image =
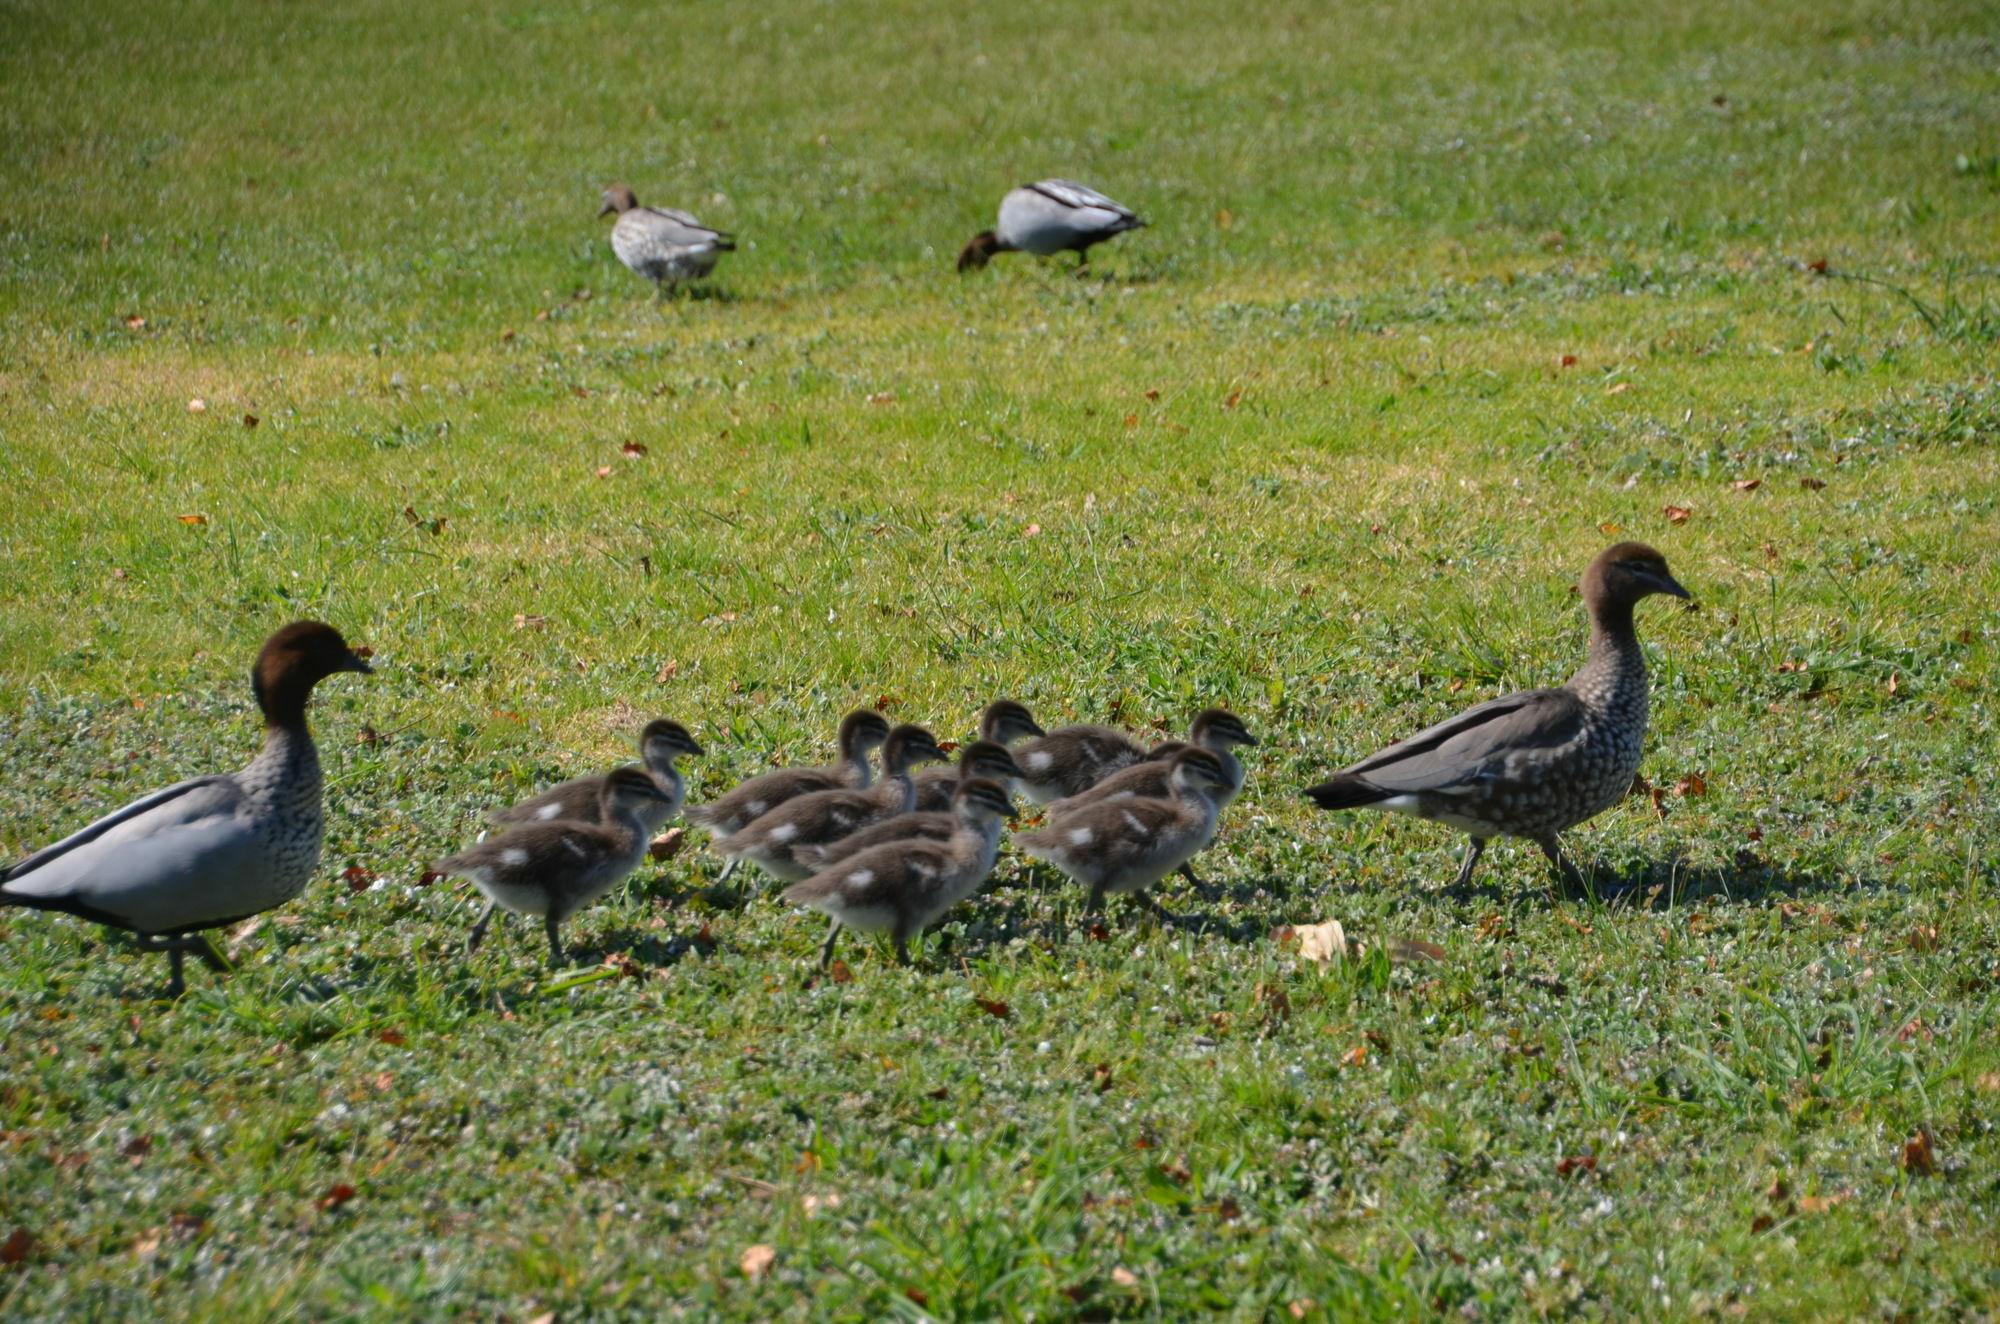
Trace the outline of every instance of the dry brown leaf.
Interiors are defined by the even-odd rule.
[[[1903,1146],[1901,1154],[1901,1166],[1914,1176],[1931,1176],[1936,1174],[1937,1168],[1931,1137],[1927,1128],[1920,1128]]]
[[[1677,780],[1674,787],[1675,793],[1683,797],[1700,797],[1706,795],[1707,789],[1704,777],[1698,773],[1692,773]]]
[[[137,314],[129,314],[123,320],[124,324],[128,329],[135,330],[142,329],[146,324],[146,318]]]
[[[1041,526],[1037,523],[1031,523],[1023,528],[1022,533],[1023,537],[1037,537],[1042,531]]]
[[[513,627],[517,630],[541,630],[546,629],[548,622],[547,617],[539,614],[516,613],[513,618]]]
[[[986,998],[981,996],[975,996],[974,1001],[979,1008],[997,1019],[1011,1019],[1011,1007],[1006,1001]]]
[[[1385,945],[1391,960],[1402,965],[1418,960],[1443,960],[1446,953],[1440,945],[1423,940],[1397,937],[1386,939]]]
[[[1567,368],[1575,366],[1578,362],[1577,355],[1566,353],[1559,355],[1557,365],[1560,368]]]
[[[649,843],[648,850],[650,858],[657,862],[663,862],[672,858],[682,849],[685,839],[685,829],[676,826],[653,838]]]
[[[185,525],[200,526],[208,524],[209,520],[205,514],[192,513],[177,516],[178,521]]]
[[[1233,228],[1235,218],[1233,212],[1227,208],[1221,208],[1216,212],[1215,219],[1218,228],[1227,231]]]
[[[1823,490],[1827,485],[1824,480],[1812,477],[1804,477],[1799,480],[1799,485],[1803,490],[1814,491]]]
[[[1333,960],[1347,958],[1350,950],[1343,925],[1338,921],[1328,921],[1322,924],[1297,926],[1292,932],[1299,944],[1301,957],[1323,964]]]
[[[1734,480],[1731,484],[1732,489],[1739,492],[1748,492],[1757,490],[1761,485],[1761,479],[1757,478]]]
[[[879,406],[893,404],[897,402],[897,395],[892,391],[882,391],[868,396],[868,403]]]
[[[628,458],[638,458],[645,457],[648,453],[648,448],[642,443],[628,439],[621,445],[621,454]]]
[[[1126,1288],[1136,1288],[1140,1281],[1136,1274],[1122,1266],[1113,1267],[1110,1275],[1114,1284]]]
[[[827,972],[829,979],[836,984],[846,984],[854,981],[854,976],[849,966],[843,961],[836,960],[829,965]]]
[[[189,400],[186,407],[188,413],[197,414],[205,412],[207,408],[205,400],[198,397]]]
[[[745,1277],[754,1281],[767,1272],[776,1259],[776,1252],[773,1247],[761,1243],[750,1246],[742,1252],[739,1262],[740,1268]]]
[[[357,1193],[355,1186],[345,1183],[339,1183],[330,1187],[316,1203],[321,1210],[329,1210],[340,1207],[355,1197]]]
[[[1617,395],[1625,393],[1632,389],[1632,384],[1626,381],[1622,381],[1614,384],[1608,388],[1606,393],[1609,395]]]
[[[1669,504],[1662,508],[1662,513],[1669,522],[1676,525],[1685,524],[1693,513],[1690,508]]]

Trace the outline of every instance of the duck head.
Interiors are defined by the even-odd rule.
[[[1190,731],[1192,743],[1207,749],[1226,749],[1236,746],[1256,747],[1259,742],[1247,729],[1239,717],[1227,710],[1213,708],[1204,710],[1193,719]]]
[[[607,819],[614,813],[628,813],[652,803],[662,803],[670,801],[668,795],[660,789],[646,770],[636,765],[626,765],[612,771],[606,778],[602,795],[602,803]]]
[[[269,636],[261,648],[252,670],[253,689],[269,726],[303,727],[306,702],[314,686],[325,677],[341,672],[373,673],[362,652],[351,648],[335,628],[319,621],[303,620],[288,625]]]
[[[1171,767],[1171,781],[1176,787],[1198,792],[1205,792],[1214,788],[1228,788],[1229,780],[1222,764],[1215,754],[1206,749],[1190,747],[1175,755]]]
[[[658,765],[671,766],[676,758],[687,756],[700,757],[706,752],[688,729],[679,722],[668,719],[655,719],[642,730],[639,745],[642,756],[649,766]]]
[[[837,743],[845,759],[866,753],[883,745],[890,732],[890,724],[880,713],[870,710],[858,710],[848,714],[842,721],[838,732]]]
[[[976,823],[982,823],[1001,818],[1013,821],[1017,816],[1015,808],[1003,784],[986,778],[968,778],[960,784],[954,793],[953,806],[957,814]]]
[[[634,209],[639,205],[633,191],[626,185],[618,184],[606,189],[601,196],[600,218],[606,215],[619,214]]]
[[[891,775],[901,774],[920,763],[945,760],[946,755],[938,746],[932,734],[920,726],[905,724],[890,730],[882,744],[882,760],[885,771]]]
[[[1003,743],[982,739],[968,744],[959,753],[958,763],[961,779],[986,778],[1003,779],[1026,776]]]
[[[993,254],[1010,250],[998,237],[994,231],[988,230],[976,234],[963,248],[957,260],[957,270],[961,273],[982,268],[988,264]]]
[[[1034,719],[1028,708],[1017,701],[1002,699],[990,704],[981,715],[980,732],[982,739],[1006,745],[1018,740],[1043,736],[1047,733]]]

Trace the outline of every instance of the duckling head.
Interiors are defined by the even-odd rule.
[[[946,760],[946,755],[930,732],[920,726],[904,723],[890,731],[882,744],[882,759],[884,768],[891,773],[901,773],[920,763]]]
[[[1671,575],[1663,556],[1650,546],[1635,541],[1613,545],[1598,555],[1586,570],[1579,585],[1581,595],[1594,614],[1629,612],[1636,603],[1651,595],[1664,594],[1688,600],[1692,595]]]
[[[639,744],[643,756],[648,763],[662,763],[670,765],[675,758],[686,756],[699,757],[707,752],[684,725],[670,719],[655,719],[642,730]]]
[[[980,725],[982,738],[1004,744],[1010,744],[1017,740],[1043,736],[1047,733],[1034,719],[1028,708],[1019,702],[1002,698],[990,704],[983,712]]]
[[[1171,779],[1174,784],[1198,791],[1205,791],[1211,788],[1227,788],[1230,784],[1225,769],[1214,753],[1198,747],[1190,747],[1175,755],[1171,768]]]
[[[303,722],[304,706],[313,686],[328,676],[341,672],[373,673],[362,652],[350,647],[336,629],[322,622],[301,619],[268,636],[252,668],[252,687],[269,724],[290,725]]]
[[[651,803],[667,802],[669,798],[657,785],[647,771],[635,765],[626,765],[614,770],[606,777],[603,793],[603,802],[606,809],[623,813],[637,809]]]
[[[844,753],[865,752],[882,746],[890,733],[890,724],[880,713],[872,710],[858,710],[848,714],[842,721],[837,737],[839,746]]]
[[[1018,815],[1003,783],[980,777],[963,780],[954,792],[953,803],[955,811],[961,816],[980,824],[998,818],[1014,820]]]
[[[981,778],[1003,779],[1026,776],[1004,744],[989,740],[978,740],[967,745],[959,752],[958,765],[962,779]]]
[[[601,207],[599,217],[612,214],[622,214],[639,206],[633,191],[626,185],[618,184],[606,189],[601,196]]]
[[[1238,716],[1226,710],[1211,707],[1196,715],[1191,725],[1191,737],[1194,744],[1211,749],[1239,746],[1257,746],[1259,742],[1247,729]]]

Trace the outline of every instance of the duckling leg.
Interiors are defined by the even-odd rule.
[[[906,937],[900,933],[894,936],[893,942],[899,965],[907,968],[914,964],[908,949]]]
[[[555,911],[552,910],[544,916],[545,933],[549,945],[551,969],[563,969],[565,964],[565,956],[559,933],[560,920]]]
[[[1451,890],[1457,891],[1466,889],[1486,846],[1486,839],[1477,837],[1469,837],[1461,868],[1451,886]]]
[[[482,942],[488,927],[497,910],[497,903],[490,903],[475,924],[468,937],[466,951],[468,958],[475,954]]]
[[[1146,890],[1142,889],[1130,894],[1132,899],[1163,922],[1169,924],[1179,924],[1178,918],[1167,911]]]
[[[730,857],[722,871],[718,876],[716,881],[718,885],[728,880],[740,863],[740,857]]]
[[[820,954],[819,967],[823,970],[830,965],[838,936],[842,927],[841,923],[836,919],[831,922],[828,933],[822,945]]]
[[[1177,870],[1178,874],[1198,889],[1205,889],[1207,885],[1191,868],[1191,863],[1185,861]]]

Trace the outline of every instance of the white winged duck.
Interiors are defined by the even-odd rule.
[[[1091,246],[1147,224],[1129,208],[1078,182],[1060,179],[1047,179],[1014,188],[1002,199],[995,228],[975,235],[964,247],[956,263],[960,272],[984,267],[995,253],[1020,251],[1043,256],[1073,250],[1080,256],[1076,270],[1083,270]]]
[[[819,956],[822,969],[830,963],[841,928],[890,933],[899,963],[910,965],[907,941],[977,889],[991,871],[997,852],[1001,819],[1014,816],[1005,786],[989,779],[975,778],[963,782],[955,792],[952,809],[955,830],[945,840],[913,839],[883,843],[849,857],[784,891],[783,899],[827,914],[832,922]]]
[[[616,255],[631,271],[655,282],[657,290],[706,277],[715,267],[721,254],[736,249],[733,236],[709,227],[687,212],[677,209],[640,206],[631,188],[621,184],[604,190],[599,216],[618,215],[609,240]]]
[[[648,834],[656,832],[680,812],[686,795],[686,779],[675,764],[680,757],[700,757],[706,752],[685,725],[669,719],[656,719],[641,731],[639,746],[643,762],[664,797],[639,807],[638,818]],[[600,814],[605,774],[594,774],[565,781],[521,803],[492,811],[487,818],[498,826],[559,819],[596,820]]]
[[[467,955],[476,952],[497,909],[542,918],[552,968],[562,968],[565,958],[559,932],[562,921],[607,893],[635,869],[646,852],[649,834],[642,821],[642,812],[668,799],[646,769],[628,765],[599,778],[600,801],[593,821],[558,819],[524,823],[433,865],[437,873],[469,879],[490,902],[468,937]]]
[[[252,685],[267,728],[262,752],[239,772],[194,778],[146,795],[16,864],[0,876],[0,904],[59,911],[138,934],[142,950],[167,952],[171,964],[170,997],[184,991],[183,956],[191,951],[220,971],[229,967],[201,933],[280,906],[302,892],[319,863],[323,830],[322,773],[306,718],[307,700],[318,681],[340,672],[370,673],[370,666],[331,625],[299,620],[267,638],[252,668]]]
[[[803,847],[824,845],[877,822],[911,812],[916,795],[909,769],[921,763],[945,758],[931,734],[921,727],[904,723],[890,731],[882,747],[883,779],[866,789],[816,791],[791,798],[761,816],[721,843],[719,849],[731,857],[749,860],[779,879],[795,882],[808,878],[815,870],[797,854]]]
[[[1578,587],[1592,623],[1587,658],[1580,670],[1562,687],[1519,692],[1484,702],[1362,760],[1304,793],[1325,809],[1367,808],[1402,813],[1447,824],[1468,833],[1469,841],[1454,888],[1466,887],[1489,838],[1506,835],[1533,840],[1572,887],[1582,886],[1577,871],[1560,851],[1559,833],[1609,808],[1626,795],[1638,770],[1648,718],[1647,670],[1634,625],[1635,604],[1654,593],[1689,598],[1657,550],[1628,541],[1612,546],[1592,561]]]

